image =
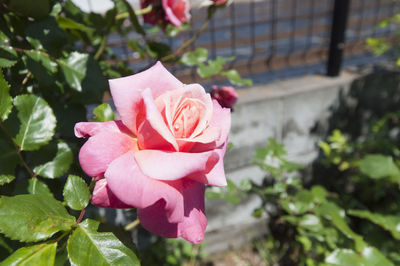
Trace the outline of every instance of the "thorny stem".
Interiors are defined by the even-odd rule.
[[[79,224],[82,220],[85,214],[86,210],[86,208],[82,209],[80,214],[76,222],[76,224]]]
[[[0,127],[1,129],[12,144],[15,149],[20,160],[22,164],[32,178],[36,178],[37,174],[33,173],[33,172],[27,164],[22,156],[20,147],[16,144],[12,137],[2,122],[0,120]]]
[[[123,228],[127,231],[129,231],[133,229],[138,225],[140,224],[140,220],[138,218]]]

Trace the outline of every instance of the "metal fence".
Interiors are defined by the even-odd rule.
[[[346,60],[354,56],[366,54],[365,41],[367,37],[393,36],[397,25],[390,25],[383,29],[376,27],[379,22],[400,12],[400,5],[399,0],[264,0],[234,0],[229,6],[216,12],[207,29],[187,50],[192,50],[198,47],[207,48],[211,58],[235,56],[235,60],[230,63],[227,67],[237,69],[243,76],[262,75],[266,73],[279,71],[283,72],[287,69],[297,67],[304,69],[310,68],[319,63],[318,72],[325,71],[328,59],[330,43],[332,39],[332,28],[333,14],[335,2],[341,2],[348,5],[347,25],[344,34],[346,40],[344,44],[336,44],[343,51]],[[192,18],[192,29],[180,33],[179,37],[167,38],[162,32],[149,36],[150,39],[165,43],[176,49],[195,34],[199,30],[207,15],[206,8],[200,8],[191,10]],[[137,36],[133,33],[126,38],[116,36],[108,42],[112,48],[118,50],[118,54],[129,62],[130,66],[135,70],[143,68],[151,63],[140,58],[138,54],[128,48],[127,42]],[[193,68],[178,66],[173,68],[174,75],[186,82],[198,81],[199,78]],[[345,14],[338,12],[336,16],[336,21],[345,20]]]

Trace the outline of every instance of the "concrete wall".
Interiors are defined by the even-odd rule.
[[[327,133],[328,119],[334,106],[338,104],[338,98],[340,93],[346,94],[357,75],[344,72],[340,77],[330,78],[322,76],[309,76],[278,82],[264,86],[256,87],[239,91],[239,100],[232,115],[232,126],[229,140],[235,145],[226,155],[225,166],[227,177],[238,185],[242,179],[250,178],[257,183],[261,182],[266,174],[257,167],[252,165],[253,153],[256,148],[267,145],[267,138],[272,137],[284,144],[288,152],[288,159],[306,165],[311,163],[318,155],[317,142]],[[256,219],[251,216],[252,211],[261,204],[257,197],[246,198],[240,205],[230,205],[223,201],[210,200],[206,202],[206,210],[209,223],[207,228],[206,249],[210,254],[233,247],[237,247],[255,237],[265,232],[264,220]]]

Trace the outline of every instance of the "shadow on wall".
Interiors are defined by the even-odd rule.
[[[375,66],[370,74],[364,75],[352,82],[349,90],[345,92],[341,91],[339,97],[339,102],[330,108],[332,113],[328,120],[328,134],[331,134],[333,130],[338,129],[347,137],[350,142],[359,142],[368,140],[372,140],[375,144],[367,148],[364,152],[373,153],[383,153],[390,154],[389,146],[379,145],[381,140],[376,139],[383,136],[375,136],[371,131],[371,125],[379,119],[391,112],[398,112],[400,109],[400,71],[396,70],[392,67],[382,66]],[[321,153],[319,157],[314,163],[312,169],[314,178],[312,182],[322,184],[329,190],[336,191],[343,194],[348,188],[349,182],[344,177],[343,173],[333,166],[328,168],[322,165]],[[396,143],[396,146],[400,147],[400,132],[392,130],[390,137],[392,143]],[[322,126],[319,121],[314,127],[313,131],[318,132]],[[398,127],[399,121],[392,121],[394,127]]]

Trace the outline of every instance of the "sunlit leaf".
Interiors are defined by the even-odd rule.
[[[249,86],[249,87],[253,85],[253,83],[251,79],[245,79],[241,77],[237,70],[232,69],[221,73],[222,76],[226,76],[232,84],[240,86],[245,86],[243,85]]]
[[[47,243],[39,244],[31,246],[23,247],[19,249],[12,254],[2,262],[0,264],[1,266],[22,265],[24,266],[35,265],[39,266],[44,265],[53,265],[55,260],[55,256],[57,247],[57,241],[52,243]]]
[[[88,54],[84,54],[77,52],[71,52],[66,59],[60,59],[59,61],[61,69],[63,73],[68,84],[74,89],[80,92],[82,91],[82,82],[86,75],[87,68],[87,64],[89,56]]]
[[[12,239],[27,242],[37,241],[46,239],[53,236],[56,232],[69,230],[75,223],[75,218],[69,215],[62,203],[47,195],[19,195],[11,197],[2,196],[0,199],[0,232]]]
[[[93,111],[94,115],[95,115],[94,120],[96,122],[103,122],[110,121],[114,120],[114,113],[110,105],[106,103],[103,103],[95,108]]]
[[[28,192],[31,194],[41,194],[51,196],[53,196],[47,185],[41,181],[36,178],[30,178],[28,181]]]
[[[83,179],[77,176],[73,175],[69,175],[66,183],[64,187],[63,193],[64,199],[67,204],[71,209],[76,210],[80,210],[84,208],[88,205],[90,198],[90,193],[87,185]]]
[[[52,139],[56,125],[56,119],[52,110],[44,99],[41,98],[34,95],[20,95],[14,98],[14,104],[18,111],[18,117],[21,123],[20,129],[15,141],[22,150],[35,150],[47,143]]]
[[[99,225],[99,222],[87,219],[78,225],[69,239],[67,247],[68,251],[69,259],[72,265],[96,265],[100,266],[105,265],[140,265],[140,262],[134,252],[125,246],[123,244],[114,234],[109,232],[105,233],[96,232]]]
[[[183,54],[180,60],[183,64],[190,66],[194,66],[206,61],[208,57],[208,53],[207,49],[203,48],[198,48],[194,51],[185,53],[186,54]]]
[[[2,70],[0,68],[0,120],[3,121],[7,119],[12,109],[12,98],[9,93],[10,87],[8,83],[4,78]]]

